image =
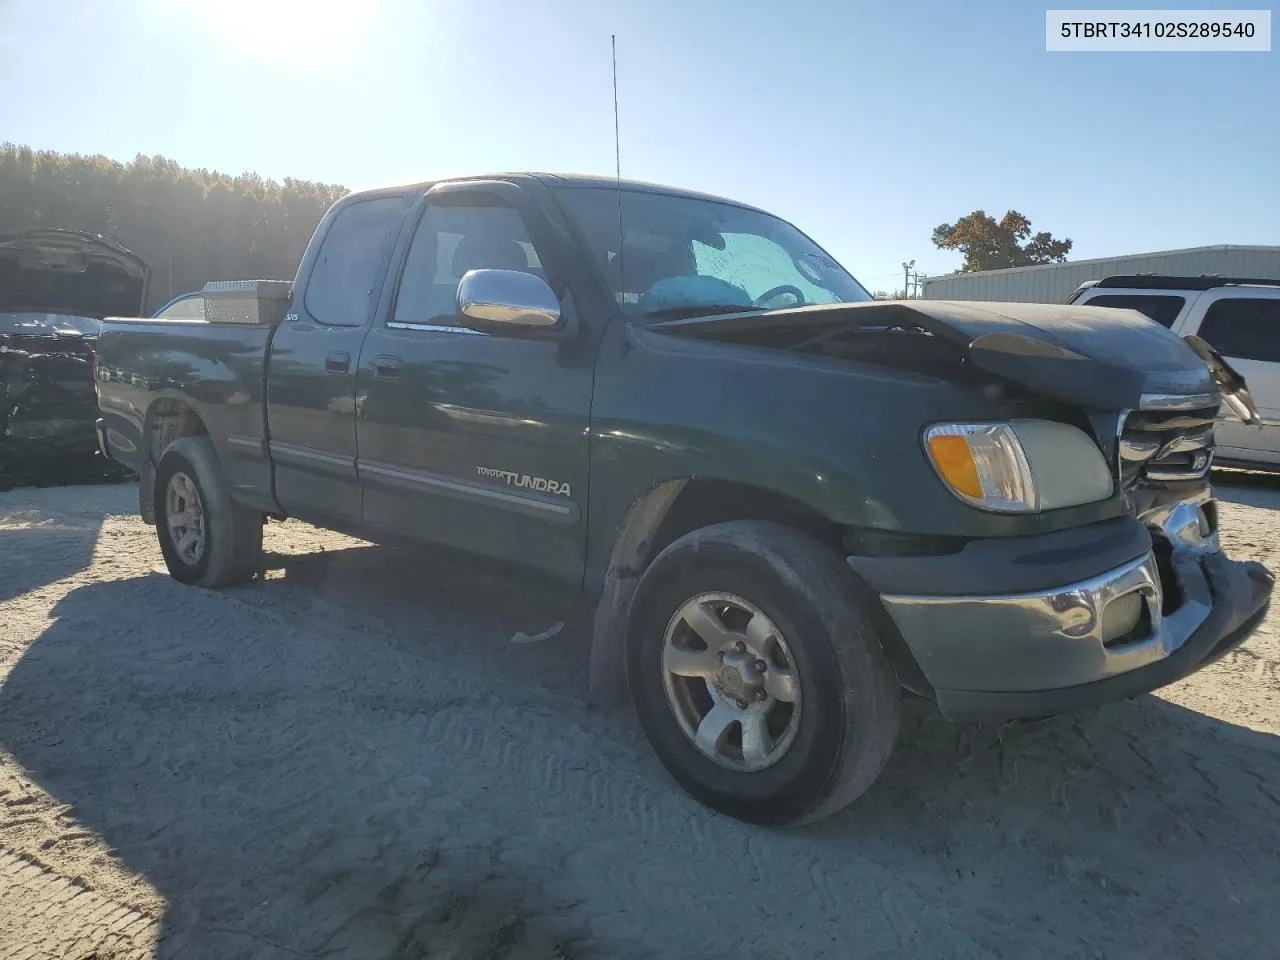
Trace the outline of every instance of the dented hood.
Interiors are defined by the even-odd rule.
[[[0,237],[0,311],[24,311],[91,317],[140,315],[143,311],[151,270],[145,261],[124,247],[104,237],[72,230],[44,229]]]
[[[1095,409],[1133,409],[1143,405],[1143,397],[1212,395],[1217,404],[1218,387],[1207,363],[1177,335],[1135,311],[1098,307],[1023,303],[915,300],[911,301],[875,301],[662,321],[649,328],[669,334],[795,350],[854,329],[917,328],[956,345],[977,367],[1053,399]]]

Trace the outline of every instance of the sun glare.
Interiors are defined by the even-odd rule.
[[[210,41],[225,45],[225,49],[245,54],[273,52],[294,55],[327,53],[339,45],[351,43],[367,24],[374,3],[358,0],[218,0],[215,5],[199,0],[169,0],[166,6],[183,8],[209,36]]]

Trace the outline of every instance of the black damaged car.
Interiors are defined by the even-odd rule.
[[[99,413],[93,384],[93,355],[103,316],[139,314],[145,303],[151,268],[142,259],[119,244],[101,236],[65,229],[44,229],[0,236],[0,484],[10,484],[29,474],[109,471],[109,462],[95,456],[98,447],[94,425]]]

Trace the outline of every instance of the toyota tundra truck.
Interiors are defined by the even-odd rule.
[[[140,503],[174,579],[203,588],[227,587],[256,577],[265,521],[290,517],[380,543],[422,543],[496,562],[595,604],[590,671],[594,703],[631,703],[655,752],[676,781],[702,803],[752,823],[811,822],[841,809],[872,786],[896,742],[903,689],[928,698],[950,719],[1041,717],[1142,694],[1187,675],[1244,641],[1266,614],[1273,578],[1260,564],[1232,561],[1219,549],[1217,508],[1209,482],[1215,415],[1227,399],[1254,417],[1241,381],[1204,343],[1188,342],[1135,312],[1084,306],[875,300],[833,258],[790,223],[747,205],[665,186],[575,176],[519,173],[358,192],[339,201],[321,221],[293,281],[211,283],[197,319],[108,319],[100,337],[95,370],[104,451],[140,474]]]

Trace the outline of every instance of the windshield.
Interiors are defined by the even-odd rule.
[[[60,331],[64,333],[73,332],[92,337],[97,337],[101,329],[101,322],[94,318],[68,315],[32,312],[0,312],[0,334],[39,335],[50,335]]]
[[[595,264],[623,311],[633,316],[654,318],[871,300],[871,295],[834,260],[791,224],[773,216],[727,203],[622,188],[621,204],[624,244],[619,258],[619,193],[618,189],[571,187],[554,191],[581,231]]]

